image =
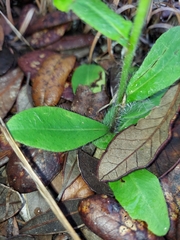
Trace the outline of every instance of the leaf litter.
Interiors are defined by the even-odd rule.
[[[20,67],[27,76],[29,72],[32,80],[41,67],[43,62],[47,57],[47,55],[43,53],[47,52],[50,54],[54,54],[54,51],[58,50],[64,51],[64,49],[69,49],[71,44],[71,48],[72,47],[77,48],[81,47],[80,45],[72,45],[81,43],[82,47],[85,46],[88,46],[92,43],[94,36],[93,34],[82,35],[78,33],[73,36],[65,33],[65,37],[61,36],[59,43],[50,43],[48,49],[52,48],[53,51],[45,50],[47,49],[35,51],[27,53],[32,55],[27,56],[26,61],[23,54],[21,62],[22,66],[20,63],[20,59],[18,56],[18,63]],[[178,233],[179,232],[176,228],[178,222],[179,212],[179,205],[178,178],[178,164],[177,167],[166,176],[162,178],[162,185],[166,187],[165,193],[170,213],[170,218],[172,227],[166,237],[169,240],[175,240],[179,238]],[[67,15],[58,11],[56,11],[43,16],[35,13],[29,27],[25,30],[25,36],[30,39],[33,33],[37,33],[41,31],[47,32],[47,34],[51,32],[51,29],[59,28],[59,25],[62,25],[62,29],[64,28],[63,24],[68,24],[73,20],[77,21],[77,16],[71,13]],[[146,239],[159,239],[147,231],[147,225],[141,222],[136,222],[128,217],[126,212],[121,208],[122,225],[118,229],[122,235],[121,239],[136,239],[140,236],[142,236]],[[176,141],[176,149],[174,149],[175,144],[174,139],[178,140],[178,123],[169,128],[169,132],[165,130],[166,137],[172,135],[171,140],[167,143],[170,144],[171,154],[168,158],[169,148],[167,151],[165,146],[166,140],[163,146],[163,151],[166,151],[162,157],[166,155],[170,162],[172,162],[170,158],[174,157],[173,163],[171,163],[164,170],[159,172],[157,170],[162,169],[163,163],[156,165],[157,155],[155,160],[148,169],[150,169],[155,172],[158,176],[162,176],[171,167],[175,164],[179,157],[176,153],[178,148],[178,144]],[[56,232],[54,226],[60,227],[57,219],[53,218],[52,224],[49,225],[49,220],[51,215],[47,214],[44,221],[38,221],[36,226],[36,217],[32,219],[30,227],[33,231],[28,233],[34,235],[35,233],[42,234],[48,233],[48,234],[57,232],[58,233],[65,230],[57,228]],[[85,174],[83,175],[83,167],[79,167],[85,180],[89,183],[89,186],[92,186],[93,191],[98,193],[99,185],[94,187],[92,184],[94,183],[93,180],[96,179],[97,183],[100,183],[96,176],[94,172],[97,168],[98,161],[94,161],[94,164],[90,165],[87,165],[89,169],[85,169]],[[110,209],[110,213],[114,212],[117,215],[120,208],[109,195],[106,200],[110,201],[107,206],[103,205],[104,209],[107,214]],[[87,221],[91,221],[91,225],[89,228],[93,229],[93,222],[92,220],[101,215],[104,217],[104,213],[99,213],[99,210],[103,202],[106,197],[102,196],[100,200],[96,207],[98,210],[98,214],[94,211],[94,218],[88,220],[83,217],[85,224]],[[14,61],[9,61],[10,65],[9,64],[7,71],[3,66],[3,76],[16,60],[11,55],[10,59]],[[102,222],[96,226],[97,230],[92,229],[97,234],[101,232],[101,228]],[[15,102],[16,96],[13,102],[12,100],[11,106],[6,110],[4,114],[7,115]],[[78,215],[77,208],[79,201],[78,199],[75,205],[76,209],[72,209],[72,213],[73,212]],[[118,239],[119,235],[116,238],[115,231],[116,231],[113,227],[112,235],[112,239]],[[21,49],[24,46],[20,46],[16,43],[10,43],[13,47],[17,47]],[[149,29],[147,35],[148,33],[152,39],[152,33],[155,29]],[[106,194],[111,195],[111,192],[105,191],[102,186],[102,193]],[[25,17],[30,6],[26,4],[23,5],[27,7],[26,12],[23,17],[24,17]],[[132,233],[130,228],[136,225],[136,230]],[[22,17],[21,21],[19,17],[19,28],[24,19]],[[7,100],[3,102],[9,102],[8,98],[9,94],[5,94]],[[82,210],[88,210],[86,203]],[[1,153],[8,151],[5,146]],[[93,119],[96,112],[96,109],[93,109]],[[87,181],[88,177],[94,179],[91,181]],[[99,196],[95,194],[94,198],[98,198]],[[161,152],[161,146],[157,153]],[[81,220],[78,225],[81,226],[82,222]],[[7,200],[4,205],[9,204]],[[129,16],[132,11],[128,11]],[[81,160],[83,166],[83,159],[85,155]],[[66,208],[69,208],[71,213],[71,208],[69,206]],[[5,29],[5,35],[8,30]],[[26,64],[26,70],[23,69]],[[86,156],[87,160],[86,165],[89,158]],[[153,17],[157,17],[156,13]],[[39,41],[43,41],[42,37]],[[25,228],[22,232],[26,232]],[[107,229],[103,229],[104,233]],[[96,235],[96,239],[100,239]],[[16,112],[16,109],[11,110]],[[17,97],[19,89],[16,94]],[[86,114],[88,117],[88,110]],[[110,215],[110,222],[112,218]],[[108,228],[110,226],[104,225]],[[102,235],[104,240],[106,238]],[[32,4],[32,5],[33,7],[36,5]],[[41,62],[41,56],[43,57]],[[173,129],[173,135],[171,132]],[[91,160],[93,162],[93,156]],[[91,170],[93,169],[93,175]],[[102,220],[104,224],[104,218]],[[168,125],[166,123],[166,128]],[[22,79],[20,84],[21,86]],[[78,105],[75,106],[78,108]],[[102,119],[102,116],[99,118]],[[156,168],[156,171],[153,169]],[[47,30],[43,30],[47,28]],[[157,36],[153,35],[157,38]],[[132,237],[136,236],[136,238]],[[9,151],[8,154],[9,157]],[[80,211],[81,214],[81,208]]]

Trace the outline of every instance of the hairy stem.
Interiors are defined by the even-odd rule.
[[[116,121],[120,114],[121,109],[124,104],[123,99],[125,95],[126,90],[128,83],[129,74],[133,59],[141,32],[143,26],[149,9],[151,2],[151,0],[139,0],[139,3],[134,21],[130,35],[129,40],[128,47],[127,47],[123,63],[122,73],[121,74],[119,86],[115,103],[113,107],[117,106],[116,107],[115,113],[112,119],[110,126],[113,128],[116,126]]]

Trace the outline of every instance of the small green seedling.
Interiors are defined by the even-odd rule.
[[[40,107],[27,110],[17,114],[8,121],[7,125],[13,137],[18,141],[24,144],[52,151],[65,151],[77,148],[83,145],[93,141],[97,147],[105,149],[114,136],[129,126],[137,123],[139,119],[146,117],[155,106],[158,106],[162,97],[168,88],[177,81],[180,76],[180,70],[179,66],[180,60],[180,26],[174,27],[162,35],[156,42],[145,59],[142,65],[129,81],[129,74],[132,62],[138,41],[151,1],[149,0],[140,0],[136,15],[133,23],[122,18],[107,7],[104,3],[99,0],[54,0],[54,4],[59,10],[64,11],[72,10],[85,22],[109,38],[116,41],[126,49],[123,64],[122,72],[116,99],[110,107],[102,123],[93,120],[65,110],[59,109],[55,107]],[[168,215],[167,207],[159,181],[155,176],[144,169],[133,172],[122,178],[126,184],[121,184],[120,180],[109,183],[117,199],[128,212],[132,218],[138,219],[146,221],[150,230],[156,235],[161,236],[166,234],[170,225]],[[91,85],[91,77],[85,76],[87,81],[78,83],[76,76],[85,67],[81,66],[73,76],[74,79],[72,84],[74,93],[79,84],[84,84]],[[93,82],[95,77],[92,77]]]

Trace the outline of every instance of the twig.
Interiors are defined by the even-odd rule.
[[[67,220],[55,201],[50,194],[39,178],[35,173],[30,165],[22,153],[7,129],[5,124],[1,118],[0,119],[0,128],[2,132],[6,138],[12,148],[18,157],[21,161],[24,168],[28,173],[35,183],[37,187],[37,188],[43,197],[49,205],[49,206],[57,218],[64,227],[68,232],[74,240],[80,240],[79,236],[77,234]]]

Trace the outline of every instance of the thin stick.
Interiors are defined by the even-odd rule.
[[[47,202],[49,205],[49,206],[57,218],[64,227],[68,232],[74,240],[80,240],[79,236],[77,234],[67,220],[55,201],[50,194],[39,178],[35,173],[30,165],[22,153],[7,129],[6,126],[1,118],[0,119],[0,128],[2,132],[6,138],[12,148],[18,157],[21,161],[24,168],[28,173],[35,183],[37,187],[37,188],[43,197]]]

